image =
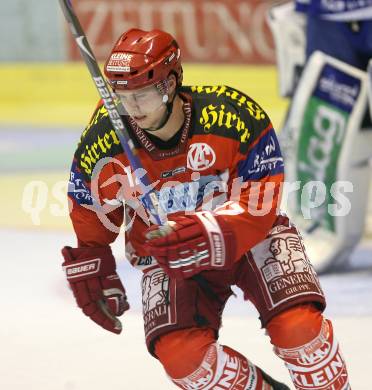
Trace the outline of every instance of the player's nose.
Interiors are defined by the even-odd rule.
[[[123,102],[124,107],[128,112],[128,113],[132,115],[139,114],[140,112],[141,111],[137,101],[134,96],[128,95],[124,97],[126,98],[121,98],[122,104]]]

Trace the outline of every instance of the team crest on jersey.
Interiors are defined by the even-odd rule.
[[[209,168],[214,164],[216,159],[216,155],[214,151],[208,144],[204,143],[195,143],[190,145],[187,157],[187,167],[192,170],[196,171],[200,171],[205,170]]]

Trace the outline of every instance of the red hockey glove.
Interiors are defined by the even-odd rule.
[[[222,270],[230,268],[235,257],[235,236],[225,221],[220,217],[208,211],[203,211],[190,215],[186,215],[170,217],[166,226],[151,226],[145,233],[146,238],[145,247],[149,254],[155,257],[159,264],[169,276],[179,279],[189,278],[198,273],[205,270]]]
[[[118,334],[122,331],[122,326],[120,321],[115,317],[121,315],[130,308],[126,298],[125,290],[116,272],[116,264],[110,246],[104,247],[84,247],[78,248],[64,247],[61,252],[65,260],[63,266],[69,283],[73,292],[78,305],[88,317],[105,329]]]

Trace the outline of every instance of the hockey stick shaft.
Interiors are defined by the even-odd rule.
[[[120,100],[115,102],[113,97],[99,67],[80,22],[73,8],[70,0],[59,0],[63,13],[77,44],[82,57],[88,68],[98,92],[109,115],[110,120],[120,141],[124,151],[134,172],[135,170],[143,168],[137,154],[132,140],[129,135],[125,124],[119,112],[124,112],[124,108]],[[146,188],[151,184],[146,174],[139,179],[145,196],[151,208],[151,212],[158,224],[162,224],[158,212],[158,199],[156,193],[153,191],[148,192]]]

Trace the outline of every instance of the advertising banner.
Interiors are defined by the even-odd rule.
[[[266,20],[266,13],[273,1],[251,0],[151,0],[80,0],[75,2],[74,7],[96,56],[100,60],[105,60],[116,39],[125,31],[130,28],[136,27],[147,30],[158,28],[165,30],[175,36],[181,47],[184,61],[191,62],[237,63],[253,64],[274,63],[275,59],[273,41]],[[69,59],[74,60],[80,60],[80,56],[76,47],[69,34],[67,34]]]

